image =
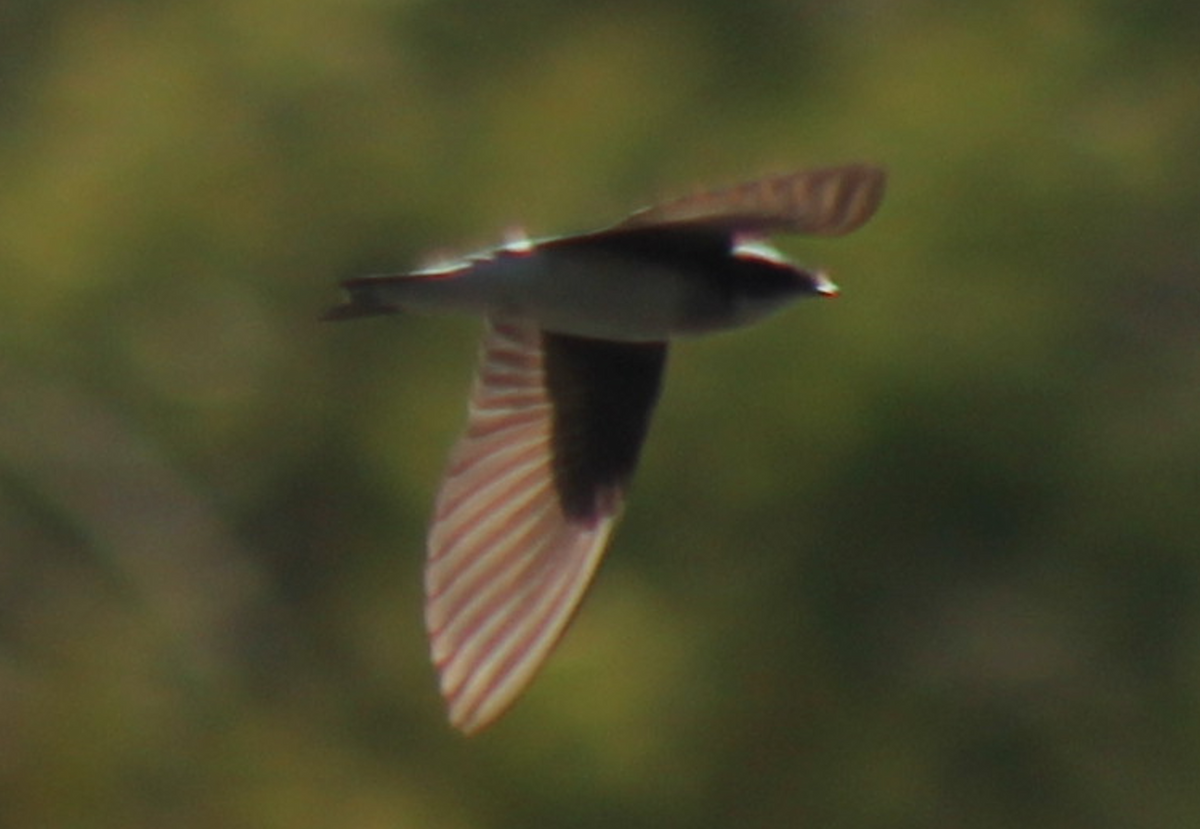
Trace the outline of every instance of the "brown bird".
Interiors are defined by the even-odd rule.
[[[538,241],[521,240],[435,268],[345,281],[348,300],[325,315],[334,320],[404,311],[476,313],[487,318],[487,328],[465,433],[454,448],[437,500],[428,542],[425,617],[451,723],[466,733],[477,732],[498,718],[525,689],[565,630],[590,583],[622,506],[658,394],[670,338],[718,331],[751,323],[803,297],[836,295],[837,287],[820,272],[797,268],[764,242],[768,234],[785,233],[837,236],[857,229],[874,214],[884,194],[885,174],[878,166],[850,165],[782,174],[645,208],[613,226],[593,232]]]

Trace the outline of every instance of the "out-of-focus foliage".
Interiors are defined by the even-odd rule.
[[[219,0],[207,4],[8,0],[0,14],[0,824],[13,827],[947,827],[1195,827],[1200,819],[1200,65],[1200,19],[1194,3],[1066,0],[947,4],[908,0],[554,3],[549,0]],[[678,346],[627,518],[584,613],[526,699],[489,733],[467,742],[445,727],[419,619],[423,526],[445,453],[462,419],[478,327],[470,321],[403,318],[334,327],[315,322],[342,276],[410,266],[432,247],[488,243],[513,222],[544,234],[601,225],[648,198],[786,167],[861,159],[888,164],[893,184],[881,215],[859,234],[834,242],[782,241],[800,261],[829,266],[845,291],[839,302],[807,305],[752,331]]]

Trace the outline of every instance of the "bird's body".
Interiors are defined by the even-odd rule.
[[[479,730],[498,717],[526,686],[565,629],[594,572],[619,512],[658,396],[669,339],[746,325],[805,296],[833,295],[837,289],[822,274],[797,268],[761,241],[775,231],[837,236],[857,228],[873,214],[882,198],[884,175],[877,167],[851,166],[794,173],[650,207],[605,230],[535,242],[521,240],[479,255],[412,273],[347,280],[348,302],[326,315],[333,320],[402,311],[475,313],[489,320],[466,431],[452,454],[431,527],[426,572],[426,620],[452,722],[467,733]]]
[[[706,233],[688,227],[669,230],[637,228],[534,242],[519,242],[440,267],[392,277],[370,277],[348,281],[346,285],[361,307],[400,309],[411,312],[469,312],[498,319],[536,324],[541,330],[616,341],[661,342],[679,336],[702,334],[747,324],[805,293],[834,293],[834,286],[818,274],[801,272],[763,244],[717,244]]]

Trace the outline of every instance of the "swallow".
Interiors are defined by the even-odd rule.
[[[773,234],[842,235],[861,227],[876,211],[884,194],[886,174],[880,167],[858,164],[793,172],[677,199],[642,209],[602,230],[541,240],[514,238],[497,248],[409,273],[352,278],[343,283],[347,300],[324,315],[329,321],[406,312],[464,312],[485,317],[486,328],[465,431],[454,447],[436,501],[427,546],[425,623],[451,724],[466,734],[478,732],[499,718],[525,690],[567,628],[592,579],[620,514],[659,393],[670,340],[748,325],[802,298],[835,296],[838,289],[823,272],[795,266],[765,241]]]

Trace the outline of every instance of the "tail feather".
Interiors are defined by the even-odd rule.
[[[348,295],[343,303],[332,308],[319,317],[324,321],[340,321],[372,316],[384,315],[398,313],[398,308],[379,301],[376,294],[364,280],[354,279],[342,283]]]

